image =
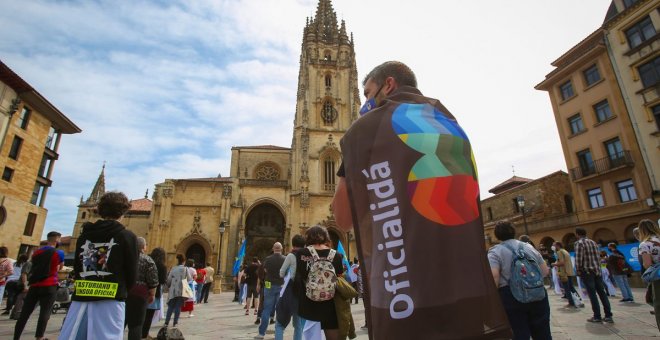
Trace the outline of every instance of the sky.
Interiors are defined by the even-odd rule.
[[[87,199],[105,161],[106,189],[123,191],[132,199],[141,198],[166,179],[229,176],[231,146],[269,144],[290,147],[293,125],[302,34],[306,18],[314,15],[318,0],[256,0],[158,1],[8,0],[0,2],[0,59],[36,89],[84,131],[80,134],[63,136],[45,206],[49,210],[44,231],[57,230],[68,236],[72,231],[81,195]],[[397,59],[409,65],[417,75],[419,88],[425,95],[440,99],[457,119],[470,138],[478,166],[482,199],[490,196],[489,189],[513,176],[512,165],[518,177],[539,178],[566,167],[548,94],[534,89],[553,68],[550,63],[602,25],[610,0],[504,0],[496,1],[478,0],[450,1],[332,0],[338,19],[343,19],[354,38],[359,80],[379,63]]]

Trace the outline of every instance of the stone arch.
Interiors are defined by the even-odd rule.
[[[280,180],[282,172],[279,165],[271,161],[266,161],[260,163],[256,166],[253,174],[253,178],[260,180],[269,180],[273,181],[276,180]]]
[[[574,244],[577,240],[576,234],[572,233],[566,233],[562,238],[562,243],[565,249],[570,252],[575,250],[574,249]]]
[[[246,250],[246,258],[250,259],[255,256],[262,260],[269,255],[275,242],[279,242],[284,244],[284,239],[286,228],[285,214],[283,208],[275,201],[271,199],[262,199],[253,204],[248,211],[246,215],[245,226]]]
[[[213,249],[211,245],[207,239],[201,235],[197,234],[193,234],[188,236],[181,241],[179,243],[175,250],[175,254],[182,254],[187,257],[191,249],[199,247],[203,252],[203,258],[198,259],[195,261],[209,262],[213,263],[217,258],[217,254],[214,254]],[[216,258],[212,261],[210,260],[214,257]]]
[[[635,222],[627,227],[626,228],[624,232],[624,239],[625,243],[635,243],[639,241],[634,237],[633,231],[637,226],[637,224]]]
[[[601,246],[605,246],[610,242],[615,242],[617,241],[615,233],[609,229],[605,228],[601,228],[595,231],[592,239]]]
[[[540,246],[542,246],[549,250],[555,241],[552,237],[546,236],[547,237],[543,237],[540,242]]]

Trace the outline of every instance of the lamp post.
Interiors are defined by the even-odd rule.
[[[517,195],[517,203],[522,213],[524,224],[525,234],[528,235],[529,235],[528,228],[526,220],[525,207],[525,199],[523,195],[519,195],[518,197]]]
[[[219,239],[218,252],[218,256],[217,267],[218,275],[222,276],[220,268],[221,262],[221,255],[223,236],[226,229],[225,224],[225,220],[221,221],[218,227],[219,231]]]

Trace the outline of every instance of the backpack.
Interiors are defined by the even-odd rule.
[[[167,326],[163,326],[159,331],[156,338],[158,340],[185,340],[185,339],[182,333],[179,329],[175,327],[169,328]]]
[[[28,280],[29,284],[33,284],[44,280],[52,276],[51,269],[52,256],[54,256],[56,251],[54,248],[44,250],[44,251],[36,255],[32,255],[32,266],[28,276]]]
[[[306,291],[306,296],[313,301],[327,301],[333,299],[337,283],[337,278],[332,261],[336,253],[335,249],[331,249],[327,258],[321,259],[312,245],[307,248],[310,252],[313,259],[305,285]]]
[[[517,251],[510,244],[501,243],[514,254],[511,267],[511,276],[509,279],[509,286],[513,296],[518,302],[525,303],[539,301],[545,298],[546,292],[540,266],[533,257],[527,254],[524,249],[524,242],[519,242]]]

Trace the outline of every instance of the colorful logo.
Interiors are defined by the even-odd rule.
[[[424,155],[414,164],[408,176],[408,192],[412,205],[416,211],[429,220],[448,226],[457,226],[473,221],[479,217],[477,199],[479,192],[476,167],[468,138],[458,124],[429,104],[401,104],[393,112],[392,125],[395,132],[406,145]]]

